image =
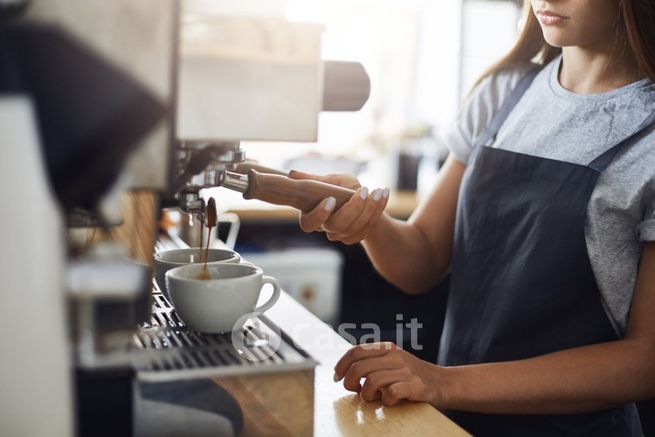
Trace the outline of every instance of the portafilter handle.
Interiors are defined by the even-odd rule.
[[[282,170],[264,166],[256,163],[256,161],[251,160],[247,160],[243,162],[236,165],[234,169],[234,172],[245,175],[247,175],[250,170],[255,170],[260,173],[267,174],[274,174],[282,176],[288,176],[289,173]]]
[[[323,200],[328,197],[334,197],[336,201],[335,211],[348,202],[354,194],[353,190],[330,184],[312,180],[295,180],[281,174],[261,173],[251,168],[245,175],[227,171],[223,186],[243,193],[244,199],[257,199],[272,204],[290,206],[305,213],[311,211]]]

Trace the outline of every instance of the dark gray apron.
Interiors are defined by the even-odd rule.
[[[599,176],[619,153],[643,134],[644,130],[655,123],[654,113],[635,132],[586,166],[532,156],[490,147],[500,127],[532,82],[539,70],[533,70],[524,77],[503,104],[483,135],[465,172],[459,194],[449,297],[438,362],[446,366],[519,360],[586,345],[611,341],[619,339],[601,303],[601,296],[588,256],[584,230],[588,203]],[[638,414],[634,403],[613,409],[587,414],[555,415],[494,415],[452,411],[447,414],[472,434],[484,436],[642,436]]]

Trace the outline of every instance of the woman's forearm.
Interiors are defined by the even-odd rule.
[[[435,379],[432,383],[441,385],[440,396],[435,401],[438,408],[500,414],[564,414],[596,411],[639,399],[645,399],[655,396],[655,347],[651,341],[635,340],[623,340],[571,349],[525,360],[435,369]]]
[[[439,173],[439,177],[432,192],[417,208],[407,222],[396,220],[386,214],[382,215],[364,240],[364,246],[376,269],[388,280],[407,293],[414,294],[426,291],[439,282],[447,272],[450,266],[453,245],[455,221],[459,189],[466,166],[450,155]]]
[[[376,270],[386,279],[405,292],[412,294],[423,292],[438,282],[443,276],[447,269],[448,261],[440,262],[434,256],[433,249],[428,241],[417,227],[407,222],[395,219],[384,213],[363,242],[364,247]]]

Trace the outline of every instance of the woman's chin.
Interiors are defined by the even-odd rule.
[[[555,30],[546,30],[543,34],[545,40],[549,45],[560,48],[570,46],[578,45],[576,41],[568,35],[563,32]]]

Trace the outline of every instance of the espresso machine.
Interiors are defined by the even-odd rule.
[[[314,361],[266,319],[243,334],[253,341],[279,339],[275,349],[241,350],[223,336],[201,336],[186,329],[165,300],[152,288],[152,257],[160,232],[157,224],[162,208],[175,207],[192,217],[204,213],[203,189],[222,186],[250,197],[307,210],[330,194],[343,204],[353,192],[324,184],[291,180],[264,167],[248,165],[241,141],[316,141],[319,113],[324,110],[359,110],[368,97],[370,81],[358,63],[323,61],[320,57],[322,26],[276,18],[220,13],[221,1],[139,0],[0,0],[0,141],[5,156],[0,165],[2,197],[8,206],[2,213],[1,297],[0,434],[13,436],[132,435],[232,435],[240,430],[255,434],[232,392],[249,388],[254,397],[263,385],[277,391],[295,385],[294,372],[312,382]],[[311,434],[311,418],[297,422],[298,434]],[[302,402],[313,402],[313,389],[300,388]],[[271,410],[291,410],[287,405],[270,405]]]

